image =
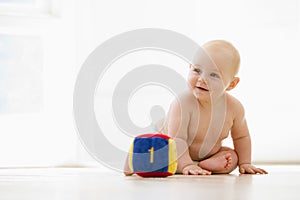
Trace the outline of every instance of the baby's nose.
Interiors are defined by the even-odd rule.
[[[204,79],[203,75],[200,75],[198,78],[198,82],[203,83],[205,83],[205,77]]]

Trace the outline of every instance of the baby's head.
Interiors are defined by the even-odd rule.
[[[213,40],[204,44],[202,47],[204,50],[216,65],[223,74],[227,74],[232,78],[236,76],[239,70],[240,62],[240,57],[239,53],[235,47],[230,43],[224,40]]]
[[[233,89],[238,83],[240,78],[236,77],[239,70],[240,60],[240,56],[238,52],[234,46],[230,43],[226,41],[222,40],[213,40],[204,44],[200,50],[196,53],[194,57],[193,62],[190,67],[191,69],[189,75],[188,81],[190,86],[197,94],[201,94],[206,91],[212,93],[221,93]]]

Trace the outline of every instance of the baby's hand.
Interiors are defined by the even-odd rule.
[[[243,164],[239,165],[239,172],[242,174],[258,174],[256,173],[262,174],[266,174],[268,173],[264,170],[259,168],[257,168],[254,166],[250,164]]]
[[[183,168],[182,173],[185,175],[211,175],[211,172],[203,169],[196,165],[192,164],[190,165],[189,165]]]

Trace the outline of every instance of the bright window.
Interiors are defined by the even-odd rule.
[[[0,34],[0,114],[9,113],[32,113],[40,111],[42,107],[42,90],[43,86],[42,81],[42,45],[40,37],[24,36],[16,36]]]

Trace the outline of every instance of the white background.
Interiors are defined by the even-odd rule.
[[[172,30],[183,34],[200,44],[213,39],[224,39],[233,43],[240,52],[242,61],[239,75],[241,82],[231,93],[244,104],[253,142],[253,161],[258,162],[278,162],[291,163],[300,162],[300,147],[298,143],[300,136],[299,118],[300,106],[299,84],[299,50],[300,2],[296,0],[255,0],[249,1],[231,0],[227,1],[207,0],[167,0],[163,1],[155,0],[148,1],[140,0],[117,1],[81,0],[65,0],[63,1],[53,1],[34,11],[19,13],[18,8],[0,7],[0,34],[34,36],[42,38],[43,48],[42,103],[43,107],[39,112],[29,113],[12,112],[0,115],[0,167],[19,166],[87,165],[98,165],[83,149],[79,142],[73,120],[72,99],[74,84],[81,65],[90,53],[100,44],[110,38],[123,32],[141,28],[160,28]],[[172,67],[186,77],[187,64],[177,57],[163,53],[150,51],[131,54],[117,61],[104,81],[104,87],[97,89],[95,109],[98,121],[105,120],[105,133],[114,145],[126,150],[131,139],[120,132],[112,118],[110,109],[103,109],[110,101],[113,88],[123,74],[136,66],[148,64],[161,64]],[[137,125],[146,126],[150,123],[149,112],[152,105],[161,104],[167,111],[172,95],[163,88],[155,87],[146,87],[140,89],[132,98],[129,108],[130,116]],[[230,141],[225,142],[230,145]]]

